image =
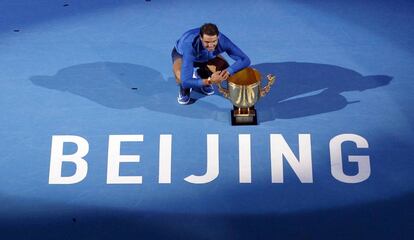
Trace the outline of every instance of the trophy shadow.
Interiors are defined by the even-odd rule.
[[[272,74],[276,76],[276,80],[268,95],[260,99],[255,106],[258,112],[258,117],[260,122],[271,121],[277,119],[290,119],[303,117],[336,111],[343,109],[348,105],[357,103],[360,101],[348,101],[341,93],[352,91],[357,91],[362,92],[366,90],[388,85],[391,81],[392,77],[385,75],[373,75],[365,76],[353,70],[337,66],[325,64],[290,62],[284,62],[280,63],[264,63],[251,66],[260,71],[263,79],[265,75]],[[266,79],[262,84],[266,84]]]
[[[101,62],[96,62],[71,66],[60,70],[54,76],[30,76],[30,81],[37,86],[55,90],[68,92],[88,99],[105,107],[119,109],[130,109],[143,107],[149,110],[173,115],[199,119],[212,119],[222,122],[230,122],[231,102],[222,107],[222,102],[217,103],[201,100],[206,96],[196,91],[191,92],[192,99],[190,103],[196,103],[184,106],[177,103],[178,88],[173,77],[165,79],[159,71],[145,66],[127,63]],[[392,78],[384,75],[364,76],[352,70],[332,65],[309,63],[286,62],[284,63],[264,63],[251,66],[262,72],[263,76],[269,73],[276,75],[276,82],[269,94],[256,103],[256,108],[258,112],[259,122],[271,121],[277,119],[286,119],[304,117],[339,110],[354,102],[349,102],[341,93],[348,91],[361,91],[387,85],[391,82]]]

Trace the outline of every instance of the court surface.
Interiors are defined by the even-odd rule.
[[[0,239],[414,239],[414,159],[413,148],[414,4],[409,1],[306,1],[302,0],[280,1],[237,1],[95,0],[38,0],[0,1],[0,164]],[[194,90],[192,105],[180,106],[176,100],[178,88],[173,77],[170,53],[175,42],[186,30],[212,22],[250,57],[252,66],[263,74],[272,73],[278,78],[269,94],[256,103],[258,126],[230,126],[231,102],[218,93],[207,97]],[[85,172],[75,183],[52,182],[50,171],[53,158],[62,168],[53,170],[63,179]],[[109,178],[115,172],[127,182],[116,184]],[[207,175],[207,157],[216,163]],[[87,151],[74,162],[69,157]],[[60,157],[52,158],[53,149]]]

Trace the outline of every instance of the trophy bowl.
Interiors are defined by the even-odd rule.
[[[218,86],[221,93],[232,102],[233,106],[234,106],[231,115],[232,125],[257,125],[257,115],[254,106],[259,99],[268,93],[275,80],[275,76],[270,74],[267,77],[268,83],[263,89],[261,86],[261,73],[254,68],[248,67],[236,73],[227,79],[227,89],[220,84]]]

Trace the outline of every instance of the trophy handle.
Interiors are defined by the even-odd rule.
[[[229,90],[223,87],[222,84],[223,80],[222,82],[217,83],[219,92],[224,96],[224,97],[229,99]]]
[[[276,79],[276,78],[273,74],[269,74],[265,77],[267,77],[268,81],[267,85],[263,88],[260,91],[260,96],[263,97],[267,95],[270,91],[270,90]]]

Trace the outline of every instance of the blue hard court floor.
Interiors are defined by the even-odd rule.
[[[414,71],[414,4],[410,1],[311,1],[299,0],[217,1],[195,1],[71,0],[0,1],[0,202],[0,239],[414,239],[413,81]],[[277,80],[269,95],[259,100],[256,105],[259,121],[257,126],[230,126],[231,102],[218,94],[208,97],[193,91],[194,103],[185,107],[176,103],[178,89],[172,76],[170,53],[175,41],[188,29],[197,27],[206,22],[213,22],[251,58],[252,66],[264,74],[276,74]],[[75,184],[50,184],[49,175],[53,136],[76,136],[85,140],[89,148],[85,158],[88,168],[86,177]],[[142,184],[107,184],[109,137],[115,135],[142,135],[143,141],[123,142],[119,154],[140,156],[140,162],[121,163],[119,173],[123,176],[142,176]],[[184,179],[191,175],[202,175],[206,172],[207,136],[217,136],[219,151],[219,175],[206,184],[193,184]],[[368,156],[369,175],[362,182],[348,183],[338,180],[330,171],[339,167],[331,163],[331,152],[341,155],[344,173],[352,178],[368,168],[347,160],[349,155]],[[272,183],[271,155],[282,145],[271,145],[271,136],[283,138],[292,154],[283,158],[283,183]],[[160,136],[171,135],[171,184],[159,183]],[[311,182],[303,182],[285,158],[302,160],[300,151],[311,151]],[[251,183],[239,183],[239,152],[251,150]],[[353,141],[344,142],[339,149],[330,147],[331,140],[344,134],[362,137],[370,146],[359,149]],[[62,176],[71,176],[78,170],[74,163],[66,162],[62,166]],[[80,150],[75,143],[63,144],[65,156]],[[250,144],[239,147],[239,136],[250,136]],[[309,136],[311,144],[299,143],[300,136]]]

